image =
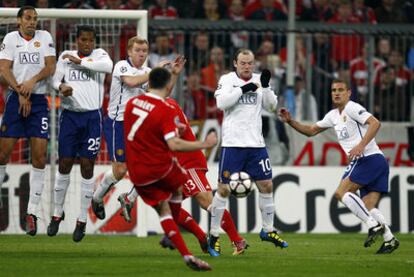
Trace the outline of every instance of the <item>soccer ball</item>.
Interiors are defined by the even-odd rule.
[[[253,182],[250,177],[248,173],[244,172],[235,172],[237,173],[233,173],[230,177],[230,181],[229,183],[231,194],[238,198],[246,197],[251,191],[253,187]]]

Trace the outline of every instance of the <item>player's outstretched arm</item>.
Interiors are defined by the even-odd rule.
[[[288,124],[297,131],[304,135],[309,136],[307,137],[313,136],[325,130],[326,130],[326,128],[322,128],[315,124],[309,125],[300,123],[300,122],[293,120],[289,111],[285,108],[281,108],[279,111],[278,115],[280,119],[284,122]]]
[[[181,55],[177,55],[177,56],[174,62],[170,62],[171,68],[171,74],[172,72],[171,80],[168,86],[169,91],[171,91],[174,87],[178,79],[179,74],[182,72],[186,63],[186,61],[185,57]]]
[[[121,81],[129,87],[136,87],[148,82],[149,77],[149,73],[146,73],[142,75],[132,76],[121,76]]]
[[[102,52],[95,60],[89,59],[80,59],[72,55],[68,54],[63,55],[62,57],[63,59],[67,59],[70,61],[87,69],[98,72],[106,73],[110,74],[111,72],[112,74],[113,62],[109,56],[105,51],[101,50]]]
[[[188,141],[177,137],[173,137],[168,140],[167,141],[168,147],[169,147],[171,151],[188,152],[193,151],[210,148],[217,144],[218,140],[217,135],[215,132],[210,132],[212,133],[209,133],[204,141]]]

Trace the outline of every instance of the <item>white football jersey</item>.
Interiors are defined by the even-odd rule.
[[[13,60],[12,71],[18,84],[30,79],[41,71],[45,66],[45,57],[52,56],[56,56],[56,52],[52,37],[49,32],[41,30],[36,30],[33,38],[28,41],[22,37],[18,31],[14,31],[9,33],[4,37],[3,42],[0,47],[0,59]],[[32,92],[34,94],[45,94],[47,91],[47,78],[36,83]]]
[[[369,126],[366,121],[371,115],[364,107],[359,104],[349,100],[341,114],[338,109],[334,109],[327,113],[324,118],[316,123],[320,128],[328,128],[332,127],[335,129],[339,143],[344,151],[348,155],[351,149],[352,149],[360,142],[367,131]],[[379,148],[374,137],[366,146],[362,155],[366,156],[379,153],[382,154],[382,152]]]
[[[106,50],[100,49],[94,49],[89,56],[83,57],[80,65],[75,64],[66,59],[61,58],[66,54],[79,58],[77,50],[64,51],[60,56],[57,65],[56,71],[53,77],[53,87],[57,90],[59,90],[59,86],[63,83],[73,88],[72,96],[65,97],[61,97],[61,104],[63,108],[73,111],[88,111],[100,109],[102,107],[104,92],[104,82],[106,73],[111,74],[113,63]]]
[[[253,74],[251,79],[246,81],[239,78],[235,72],[232,72],[221,76],[215,95],[217,106],[224,111],[224,117],[222,127],[222,146],[227,147],[265,147],[265,142],[262,133],[262,109],[272,111],[276,108],[277,102],[277,97],[270,88],[263,88],[259,87],[255,92],[248,92],[243,94],[240,87],[251,82],[260,84],[260,74]]]
[[[137,87],[130,87],[123,83],[121,76],[136,76],[143,75],[150,72],[151,70],[149,67],[143,66],[139,68],[134,67],[129,60],[120,60],[115,66],[112,75],[112,80],[110,92],[110,98],[108,108],[108,115],[111,119],[119,121],[124,121],[124,116],[125,106],[129,99],[137,95],[145,93],[148,83],[143,84]]]

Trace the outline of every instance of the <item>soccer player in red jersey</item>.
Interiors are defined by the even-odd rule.
[[[124,133],[126,140],[126,161],[131,181],[144,202],[154,208],[160,216],[160,223],[165,233],[174,244],[183,257],[186,264],[192,269],[202,271],[211,270],[209,264],[193,256],[187,247],[176,224],[181,211],[182,191],[182,186],[190,180],[185,171],[178,163],[172,151],[193,151],[212,147],[218,142],[216,133],[210,133],[203,142],[199,141],[187,141],[178,137],[176,121],[176,113],[173,107],[164,100],[171,94],[168,86],[171,79],[171,73],[163,68],[155,68],[149,74],[149,90],[147,94],[134,97],[127,103],[124,118]]]
[[[208,170],[206,158],[201,150],[189,152],[175,152],[174,154],[177,158],[181,166],[186,169],[190,179],[184,184],[183,191],[184,198],[190,197],[194,197],[202,208],[209,211],[213,196],[211,187],[206,177],[206,173]],[[238,255],[243,253],[248,246],[246,241],[240,236],[229,212],[225,209],[221,226],[225,230],[233,244],[234,250],[233,255]],[[199,226],[189,213],[182,208],[177,223],[187,231],[194,234],[197,238],[203,251],[207,253],[207,241],[205,232]],[[196,138],[192,131],[191,127],[183,111],[176,101],[172,98],[167,98],[165,102],[173,106],[178,117],[178,121],[180,132],[180,138],[189,141],[196,141]],[[129,194],[127,193],[121,194],[119,198],[123,209],[123,215],[126,220],[130,221],[130,212],[138,195],[136,191],[132,190]],[[163,247],[174,249],[175,247],[167,237],[163,237],[160,243]],[[215,246],[220,253],[220,243]]]

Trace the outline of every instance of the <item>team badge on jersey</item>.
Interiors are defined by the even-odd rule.
[[[39,48],[41,45],[39,41],[35,41],[34,43],[34,47]]]
[[[124,150],[122,149],[117,149],[116,152],[118,156],[122,156],[124,154]]]
[[[121,73],[125,73],[127,71],[127,67],[123,66],[120,68]]]
[[[346,122],[347,118],[345,114],[343,117],[343,121]]]
[[[4,132],[8,129],[7,128],[6,125],[2,125],[1,127],[1,131]]]
[[[3,42],[0,46],[0,51],[3,51],[5,49],[5,45]]]

